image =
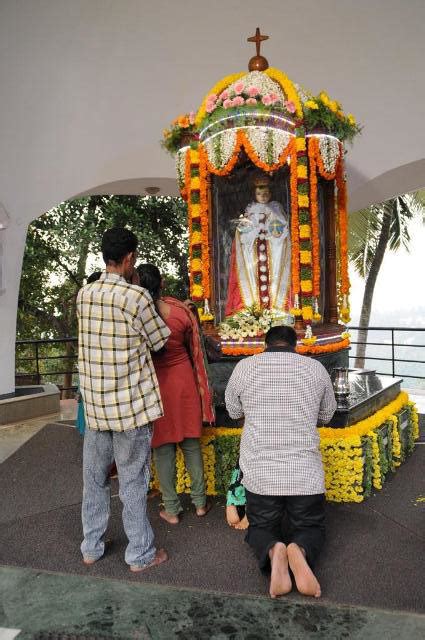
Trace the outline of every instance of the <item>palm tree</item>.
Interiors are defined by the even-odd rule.
[[[361,277],[365,279],[365,286],[360,317],[358,339],[355,366],[362,368],[364,364],[368,331],[375,285],[384,256],[387,250],[396,251],[402,246],[409,251],[410,236],[408,229],[408,225],[411,219],[419,214],[425,222],[424,207],[424,191],[413,194],[403,195],[360,211],[350,216],[349,245],[349,256],[354,267]]]

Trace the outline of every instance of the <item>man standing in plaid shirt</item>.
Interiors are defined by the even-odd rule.
[[[325,535],[324,514],[325,495],[324,472],[319,447],[318,422],[328,422],[337,409],[332,384],[326,369],[317,360],[297,354],[295,350],[297,339],[296,332],[291,327],[281,326],[271,328],[265,338],[266,349],[263,353],[244,359],[236,365],[226,389],[226,407],[231,418],[238,419],[245,416],[240,449],[240,462],[246,494],[246,511],[249,523],[246,540],[255,552],[262,570],[271,569],[270,594],[273,598],[287,593],[293,589],[289,569],[291,569],[299,593],[320,598],[320,585],[311,569],[322,547]],[[282,524],[285,513],[289,522],[290,534],[285,545]]]
[[[81,393],[83,397],[87,427],[84,440],[83,467],[84,489],[83,493],[82,516],[84,539],[81,546],[84,564],[90,565],[102,557],[105,551],[104,535],[107,527],[110,511],[110,496],[109,469],[114,458],[118,471],[123,524],[128,539],[125,560],[134,573],[166,561],[168,557],[164,549],[155,550],[153,533],[146,511],[147,494],[150,477],[150,462],[152,422],[163,415],[160,393],[150,351],[157,351],[164,347],[170,332],[156,311],[151,296],[146,290],[127,283],[132,280],[136,258],[137,237],[124,227],[106,230],[102,239],[102,252],[106,267],[99,280],[83,287],[77,296],[77,312],[79,323],[79,352],[78,361]]]

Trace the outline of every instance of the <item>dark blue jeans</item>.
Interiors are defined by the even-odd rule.
[[[266,570],[270,568],[269,551],[277,542],[283,542],[287,544],[293,542],[304,549],[308,563],[312,568],[322,548],[325,538],[325,498],[324,494],[300,496],[267,496],[252,493],[246,490],[247,503],[246,508],[249,526],[245,540],[253,549],[257,557],[261,569]]]

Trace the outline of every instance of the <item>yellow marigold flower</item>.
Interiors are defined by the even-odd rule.
[[[309,100],[307,101],[306,101],[304,106],[308,108],[313,110],[317,110],[319,108],[317,103],[313,100]]]
[[[203,286],[198,284],[194,284],[192,290],[192,295],[197,298],[199,298],[203,296]]]
[[[298,164],[297,167],[297,177],[300,178],[307,178],[307,166],[305,165]]]
[[[310,320],[312,320],[313,314],[313,310],[311,306],[306,306],[302,308],[302,314],[303,318],[305,321]]]
[[[306,143],[305,138],[296,138],[296,147],[297,151],[302,151],[306,150]]]
[[[326,92],[322,91],[319,95],[320,100],[326,105],[324,106],[329,106],[330,101],[329,97]]]
[[[350,125],[355,126],[356,122],[356,121],[353,115],[352,114],[348,114],[347,119]]]
[[[196,190],[200,188],[200,180],[199,176],[195,176],[191,178],[190,184],[190,188],[192,189],[196,189]]]
[[[305,194],[298,194],[298,206],[303,207],[308,207],[309,205],[309,196]]]
[[[301,283],[301,291],[304,292],[310,292],[312,289],[312,281],[310,280],[302,280]]]
[[[291,308],[290,311],[291,315],[295,316],[296,317],[302,316],[302,309],[298,308]]]
[[[202,241],[202,236],[201,232],[197,231],[196,231],[192,233],[191,240],[191,244],[193,245],[200,244]]]
[[[336,101],[330,101],[328,106],[331,111],[335,113],[338,111],[338,105]]]
[[[190,206],[191,216],[194,218],[199,217],[201,212],[201,209],[200,204],[191,204]]]
[[[200,259],[198,258],[196,258],[191,261],[191,265],[192,271],[196,272],[202,270],[202,263]]]
[[[311,236],[311,230],[310,225],[306,224],[299,226],[299,233],[300,239],[309,239]]]
[[[194,149],[190,149],[190,161],[193,163],[198,163],[199,161],[199,154],[198,150]]]
[[[300,251],[300,260],[301,264],[311,264],[311,260],[312,256],[311,251]]]

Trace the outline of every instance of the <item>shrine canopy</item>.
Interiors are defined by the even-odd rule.
[[[323,91],[317,96],[295,83],[277,68],[271,67],[260,51],[261,42],[268,38],[257,27],[256,35],[247,39],[256,44],[256,55],[249,61],[248,70],[225,76],[206,94],[198,110],[177,117],[163,135],[163,147],[175,156],[180,193],[188,201],[190,254],[190,294],[200,305],[201,320],[214,323],[228,348],[242,341],[246,352],[255,352],[266,329],[277,321],[294,324],[301,334],[304,350],[313,351],[345,349],[348,343],[345,327],[349,320],[349,290],[347,244],[347,210],[344,162],[344,142],[353,140],[360,130],[353,115],[345,112],[341,104]],[[267,275],[259,276],[258,304],[240,308],[229,318],[226,313],[226,287],[234,286],[234,279],[222,274],[234,259],[222,238],[232,234],[230,217],[221,201],[240,183],[239,174],[243,167],[251,170],[251,178],[259,172],[270,180],[272,194],[279,192],[279,206],[288,221],[290,239],[289,274],[288,288],[275,304],[267,289]],[[246,201],[239,200],[239,211],[248,205],[250,184],[245,185]],[[258,247],[269,253],[265,243],[258,240]],[[259,261],[267,259],[258,254]]]

